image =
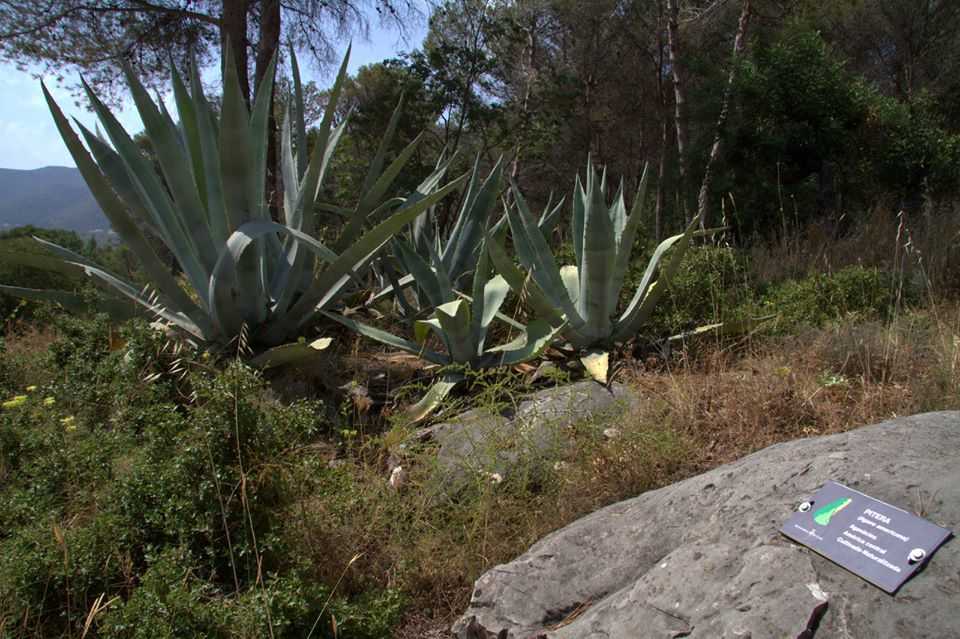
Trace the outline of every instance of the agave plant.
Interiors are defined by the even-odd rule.
[[[299,71],[293,59],[295,95],[282,123],[280,161],[283,183],[281,223],[272,222],[266,185],[268,124],[275,64],[273,60],[258,89],[250,112],[246,105],[228,48],[222,105],[219,117],[206,98],[196,69],[191,70],[189,90],[175,69],[171,70],[179,122],[175,122],[162,104],[155,104],[129,67],[124,72],[160,169],[160,175],[106,106],[85,84],[86,93],[106,135],[106,140],[78,123],[89,152],[44,86],[44,94],[59,131],[92,192],[117,233],[136,254],[150,283],[150,292],[137,288],[70,250],[43,241],[57,255],[80,266],[154,314],[205,344],[223,346],[245,333],[253,345],[269,346],[287,343],[321,309],[330,307],[392,236],[460,184],[458,179],[438,189],[438,175],[424,182],[430,190],[399,199],[386,196],[419,140],[415,140],[385,169],[384,156],[400,112],[395,113],[355,208],[333,250],[312,237],[319,193],[332,156],[347,122],[334,123],[335,108],[346,73],[349,51],[342,64],[308,158]],[[174,257],[190,289],[184,288],[158,257],[147,236],[160,241]],[[57,297],[53,293],[2,287],[6,291],[27,296]],[[369,230],[368,220],[384,219]]]
[[[498,203],[503,186],[503,157],[499,159],[485,179],[480,176],[480,159],[479,154],[474,163],[469,182],[453,226],[444,236],[438,228],[435,206],[429,209],[417,218],[411,226],[410,238],[400,237],[393,242],[393,257],[399,268],[386,259],[380,260],[385,277],[391,283],[370,299],[371,303],[395,294],[404,316],[416,318],[444,303],[456,299],[456,293],[470,284],[469,278],[480,257],[484,236],[489,231],[495,233],[507,223],[506,213],[490,228],[493,212]],[[438,289],[424,288],[416,274],[425,261],[440,276],[446,278],[451,285],[438,298]],[[545,235],[549,235],[557,222],[562,203],[553,204],[552,197],[539,219],[538,226]],[[416,290],[409,297],[401,292],[412,287]],[[398,273],[407,273],[400,277]]]
[[[430,300],[448,300],[437,304],[431,317],[415,321],[413,341],[343,316],[327,312],[329,317],[359,333],[387,345],[416,355],[438,366],[478,369],[515,365],[537,357],[546,349],[561,329],[541,320],[534,320],[525,326],[514,322],[509,322],[522,331],[519,337],[507,343],[492,347],[486,346],[489,328],[509,293],[510,287],[504,278],[498,275],[488,280],[490,269],[487,253],[481,245],[479,262],[473,273],[471,295],[462,294],[454,289],[444,270],[433,268],[413,251],[405,257],[414,268],[412,274]],[[461,370],[447,371],[441,375],[422,400],[410,408],[409,415],[414,421],[419,421],[431,413],[458,383],[466,378]],[[432,334],[444,345],[445,352],[437,352],[426,347],[427,338]]]
[[[683,233],[664,240],[656,249],[631,300],[622,311],[618,312],[620,294],[630,261],[630,255],[641,219],[648,178],[646,166],[631,210],[628,216],[622,182],[612,204],[608,206],[606,173],[599,175],[589,160],[585,186],[577,176],[574,193],[571,226],[576,264],[559,266],[518,188],[512,186],[516,204],[508,213],[514,248],[526,274],[514,264],[501,243],[492,237],[488,237],[489,253],[495,268],[516,292],[525,298],[536,313],[556,327],[564,326],[563,335],[582,355],[581,359],[591,375],[606,384],[608,367],[607,349],[614,343],[632,337],[650,317],[665,289],[663,282],[668,282],[679,266],[685,250],[696,231],[699,219],[693,220]]]

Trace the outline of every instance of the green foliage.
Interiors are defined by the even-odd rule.
[[[27,225],[0,232],[0,281],[20,287],[39,289],[58,289],[76,292],[91,288],[89,278],[85,277],[81,269],[69,265],[56,258],[45,248],[31,238],[36,237],[65,247],[96,261],[110,265],[111,270],[132,275],[127,266],[127,255],[123,248],[111,246],[97,246],[93,241],[85,242],[74,232],[55,229],[45,229]],[[49,320],[49,312],[35,302],[26,302],[0,291],[0,318],[7,319],[16,311],[15,318],[36,322]]]
[[[395,593],[369,591],[358,601],[344,600],[290,555],[284,537],[284,509],[303,498],[303,484],[291,477],[325,472],[325,463],[303,452],[327,428],[317,404],[304,401],[285,406],[269,398],[258,374],[236,362],[221,373],[208,372],[194,354],[181,349],[176,357],[194,362],[187,377],[179,381],[167,372],[173,360],[162,337],[141,323],[123,329],[119,348],[105,320],[62,319],[59,337],[46,357],[52,380],[26,393],[25,401],[0,411],[0,635],[16,637],[22,624],[46,637],[78,633],[94,600],[102,593],[110,605],[97,618],[96,631],[105,637],[266,636],[268,618],[277,637],[305,637],[329,600],[329,606],[315,636],[330,636],[330,612],[360,637],[382,637],[403,604]]]
[[[751,60],[744,61],[738,75],[738,107],[732,115],[725,155],[730,171],[719,179],[714,188],[717,195],[735,194],[738,207],[734,216],[741,235],[779,233],[841,206],[840,195],[865,208],[874,203],[877,193],[890,193],[916,203],[925,189],[944,194],[960,184],[960,137],[946,129],[936,102],[920,93],[907,103],[881,93],[875,86],[849,71],[841,58],[820,33],[798,22],[784,26],[769,43],[758,43]]]
[[[774,286],[763,294],[761,302],[764,311],[778,314],[777,327],[781,330],[793,330],[801,326],[817,326],[829,321],[841,319],[850,314],[889,319],[897,307],[897,284],[891,274],[875,268],[851,266],[831,274],[816,273],[800,280],[789,280]],[[901,302],[910,302],[909,297]]]
[[[658,306],[651,321],[651,331],[654,336],[672,335],[693,329],[699,325],[735,321],[748,319],[756,294],[749,279],[748,266],[743,255],[734,249],[726,247],[700,246],[688,249],[670,283],[663,300]]]

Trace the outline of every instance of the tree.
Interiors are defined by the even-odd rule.
[[[232,46],[243,89],[249,95],[249,61],[255,62],[255,78],[260,76],[283,39],[302,50],[309,51],[318,65],[331,65],[335,56],[334,41],[357,33],[365,35],[369,28],[368,11],[375,10],[381,18],[403,31],[403,22],[418,11],[413,0],[3,0],[0,4],[0,60],[23,66],[38,65],[61,78],[66,71],[79,71],[98,92],[116,97],[123,85],[117,70],[118,63],[131,63],[147,84],[157,87],[166,83],[170,58],[179,66],[185,66],[192,58],[203,67],[218,61],[227,42]]]

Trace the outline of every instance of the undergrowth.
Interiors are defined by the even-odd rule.
[[[473,581],[486,569],[517,556],[542,536],[597,508],[683,478],[779,441],[837,432],[899,415],[960,407],[960,309],[948,294],[951,275],[930,269],[953,259],[922,237],[912,239],[901,224],[895,249],[888,259],[857,263],[819,253],[826,266],[768,277],[775,265],[763,253],[704,246],[690,252],[654,322],[650,337],[685,331],[700,324],[774,315],[774,319],[731,335],[710,334],[623,360],[619,380],[638,389],[640,401],[614,423],[595,417],[562,430],[554,447],[527,448],[491,438],[483,455],[515,454],[514,466],[503,472],[476,459],[454,486],[445,481],[436,446],[402,419],[402,408],[423,393],[423,366],[408,357],[363,350],[350,336],[338,341],[337,368],[260,374],[232,360],[216,362],[173,344],[141,322],[115,328],[104,319],[58,316],[48,325],[10,324],[1,344],[0,387],[5,401],[0,416],[0,637],[266,637],[419,638],[451,621],[465,607]],[[475,372],[436,421],[470,410],[511,414],[529,389],[568,384],[578,373],[570,368],[531,366],[507,372]]]

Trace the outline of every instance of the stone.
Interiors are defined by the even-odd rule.
[[[608,388],[591,380],[545,389],[520,400],[514,409],[495,414],[483,408],[466,412],[448,421],[418,431],[418,439],[438,443],[437,464],[438,476],[449,488],[455,487],[471,476],[498,476],[502,479],[508,476],[511,468],[522,457],[538,456],[549,457],[558,455],[570,441],[567,432],[570,427],[588,421],[599,424],[635,408],[640,400],[635,390],[627,385],[615,383]]]
[[[509,564],[494,567],[477,580],[468,609],[452,628],[458,639],[537,639],[740,638],[761,639],[893,637],[900,639],[953,639],[960,636],[960,542],[947,541],[921,572],[891,596],[777,532],[794,509],[830,478],[956,531],[960,520],[960,412],[937,412],[901,418],[839,434],[778,444],[706,473],[604,508],[547,536]]]

